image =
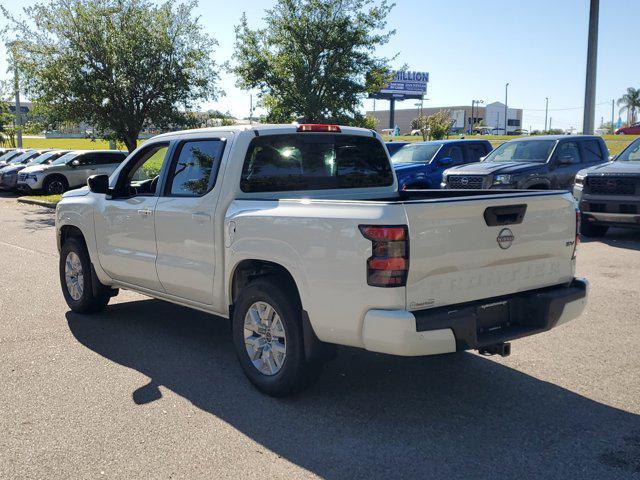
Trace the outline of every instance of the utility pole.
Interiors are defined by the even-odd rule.
[[[584,109],[583,126],[583,134],[593,134],[594,129],[596,82],[597,54],[599,11],[599,0],[590,0],[590,8],[587,57]]]
[[[547,131],[547,127],[548,111],[548,97],[545,97],[546,104],[545,105],[545,131]]]
[[[391,98],[390,101],[389,123],[389,128],[391,129],[395,129],[395,124],[394,126],[395,120],[395,98]]]
[[[614,105],[615,101],[616,100],[612,99],[611,106],[611,133],[612,135],[615,131],[614,122]]]
[[[549,122],[549,130],[551,130],[552,126],[551,128],[552,122],[552,117],[550,117]]]
[[[505,127],[504,131],[506,136],[507,134],[508,112],[508,91],[509,83],[505,83],[505,119],[504,123]]]
[[[17,62],[17,42],[13,42],[10,44],[13,60],[14,81],[15,103],[15,122],[16,132],[17,148],[22,148],[23,144],[22,139],[22,129],[21,106],[20,101],[19,80],[19,76]]]
[[[250,116],[249,114],[250,125],[252,125],[253,115],[253,105],[252,94],[250,94]]]
[[[468,133],[473,135],[474,114],[474,105],[476,101],[474,100],[472,100],[471,107],[471,112],[470,125]]]

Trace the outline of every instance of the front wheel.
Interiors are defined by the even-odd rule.
[[[287,283],[276,277],[267,277],[254,281],[242,290],[234,308],[232,323],[234,346],[241,365],[246,376],[259,390],[269,395],[278,397],[298,392],[315,382],[321,373],[323,364],[317,361],[311,362],[306,360],[304,351],[301,314],[301,308],[293,293],[281,287]]]
[[[60,253],[59,272],[62,291],[66,302],[71,309],[78,313],[93,313],[103,310],[109,302],[110,296],[109,288],[101,283],[92,275],[90,257],[84,244],[81,240],[72,237],[65,241]]]
[[[49,195],[55,195],[64,193],[69,187],[68,183],[65,177],[57,175],[48,177],[44,180],[43,185],[43,190]]]

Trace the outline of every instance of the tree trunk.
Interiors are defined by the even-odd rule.
[[[138,132],[134,133],[136,134],[129,134],[125,135],[123,139],[122,139],[129,153],[133,152],[137,147]]]

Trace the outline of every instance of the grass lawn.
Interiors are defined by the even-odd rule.
[[[56,204],[60,201],[61,197],[60,193],[57,195],[36,195],[19,197],[25,199],[43,201],[47,202],[56,203]]]
[[[623,135],[607,135],[603,137],[612,156],[619,153],[632,141],[640,137],[639,136]],[[462,137],[472,139],[484,139],[489,140],[494,148],[508,140],[520,138],[516,136],[494,135],[467,135],[461,136],[457,135],[453,135],[448,138],[453,139]],[[422,141],[422,136],[399,136],[392,139],[395,141]],[[384,136],[385,141],[391,140],[392,137]]]
[[[23,138],[23,148],[37,148],[42,149],[47,148],[77,150],[96,150],[109,149],[109,141],[97,140],[93,141],[89,139],[65,138],[53,138],[49,139],[45,138]]]

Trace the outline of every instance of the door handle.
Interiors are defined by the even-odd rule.
[[[212,216],[205,212],[195,212],[191,214],[192,218],[192,219],[197,221],[200,222],[210,221]]]
[[[140,209],[137,211],[139,215],[148,216],[152,215],[153,212],[151,210],[147,209]]]

